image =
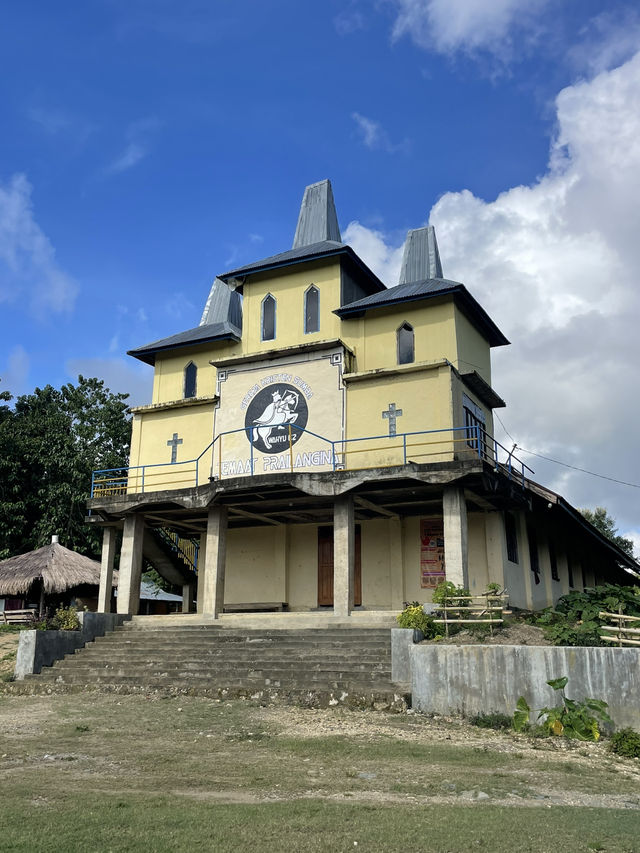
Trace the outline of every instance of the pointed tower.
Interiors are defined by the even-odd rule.
[[[324,180],[306,187],[303,198],[292,248],[295,249],[325,241],[341,242],[341,238],[335,206],[331,184],[329,180]]]
[[[442,267],[434,227],[429,226],[408,231],[404,249],[400,273],[399,284],[405,284],[411,282],[443,278]]]
[[[231,289],[228,284],[216,277],[213,283],[201,318],[200,325],[211,325],[223,323],[228,323],[239,329],[242,329],[242,310],[240,294]]]

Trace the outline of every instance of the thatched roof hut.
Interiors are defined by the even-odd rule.
[[[34,582],[41,581],[44,594],[55,594],[65,592],[71,588],[87,584],[99,586],[100,574],[100,563],[61,546],[57,541],[57,537],[53,537],[52,543],[36,550],[0,561],[0,596],[17,596],[26,595]]]

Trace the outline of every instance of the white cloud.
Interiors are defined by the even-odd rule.
[[[398,10],[392,34],[395,39],[408,35],[419,47],[445,54],[458,50],[469,53],[485,50],[496,55],[504,55],[511,52],[511,37],[514,30],[529,30],[529,38],[536,29],[536,13],[546,4],[548,0],[394,0]]]
[[[15,174],[6,186],[0,185],[0,303],[27,302],[33,315],[42,318],[51,313],[71,312],[78,290],[76,282],[57,265],[55,251],[49,240],[35,220],[31,198],[31,186],[23,174]]]
[[[546,173],[532,185],[515,187],[486,202],[467,191],[445,194],[431,210],[430,221],[436,228],[445,276],[464,282],[514,344],[494,351],[494,384],[509,406],[498,413],[521,446],[586,469],[634,483],[640,483],[640,456],[635,450],[640,412],[636,375],[640,359],[638,325],[640,314],[638,212],[640,187],[640,53],[620,67],[564,89],[556,98],[557,130]],[[526,456],[538,479],[557,489],[578,506],[604,505],[614,514],[621,529],[633,529],[640,514],[640,491],[582,475]],[[401,251],[381,233],[352,222],[347,231],[350,241],[375,270],[393,282]]]
[[[394,153],[402,151],[407,151],[410,146],[410,142],[407,138],[400,143],[393,143],[390,139],[388,134],[379,122],[368,118],[357,112],[352,112],[352,118],[356,123],[358,131],[364,145],[371,150],[381,150],[387,153]]]
[[[149,154],[149,136],[160,127],[160,122],[154,117],[140,119],[130,124],[126,132],[127,143],[122,153],[111,162],[105,170],[107,174],[116,174],[126,171],[135,166]]]
[[[95,377],[104,380],[106,387],[115,393],[126,393],[131,396],[127,402],[131,407],[150,403],[152,394],[153,374],[153,369],[132,359],[89,357],[72,359],[67,361],[65,368],[71,380],[75,382],[80,374],[86,377]]]
[[[28,386],[28,378],[30,366],[30,359],[28,354],[22,345],[15,345],[10,352],[6,368],[0,371],[0,391],[10,391],[14,397],[26,393]]]
[[[342,235],[344,242],[350,245],[359,256],[363,258],[375,274],[388,286],[393,286],[398,283],[403,247],[391,247],[386,241],[385,235],[381,231],[370,229],[356,221],[351,221]]]

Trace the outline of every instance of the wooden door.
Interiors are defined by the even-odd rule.
[[[318,606],[332,606],[334,602],[333,595],[334,553],[333,527],[324,526],[318,528]],[[362,604],[361,563],[361,526],[355,525],[355,555],[354,578],[354,605],[358,606]]]

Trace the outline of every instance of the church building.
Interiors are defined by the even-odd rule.
[[[129,468],[94,473],[89,520],[104,528],[100,609],[108,609],[115,549],[122,531],[117,609],[121,613],[138,613],[142,563],[150,564],[184,591],[184,607],[209,620],[230,611],[280,609],[292,612],[321,612],[346,621],[363,612],[393,615],[409,601],[429,602],[434,587],[445,578],[481,594],[492,581],[507,589],[513,607],[542,609],[570,590],[603,581],[625,582],[625,568],[637,569],[636,563],[600,534],[560,496],[533,482],[529,468],[494,440],[493,410],[506,405],[492,383],[491,350],[510,342],[464,285],[445,278],[433,227],[422,227],[408,233],[398,282],[382,282],[341,238],[331,185],[325,181],[306,187],[291,249],[216,276],[198,326],[132,350],[129,354],[154,368],[152,403],[134,409]]]

